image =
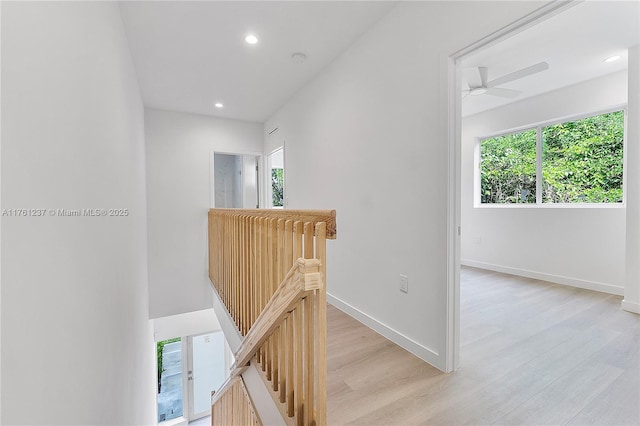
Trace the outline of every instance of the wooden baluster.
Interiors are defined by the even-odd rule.
[[[293,348],[294,344],[293,339],[293,317],[291,313],[285,320],[283,338],[283,348],[284,352],[283,357],[285,361],[284,367],[282,372],[284,380],[282,381],[281,390],[280,401],[287,404],[287,414],[289,417],[293,416]],[[285,222],[284,245],[284,257],[285,269],[288,271],[293,266],[293,223],[290,219]]]
[[[294,338],[294,315],[292,311],[287,318],[286,323],[286,334],[287,348],[286,359],[287,357],[286,376],[286,408],[288,417],[293,417],[295,413],[294,404],[294,388],[295,384],[294,371],[294,349],[295,345]]]
[[[304,225],[304,259],[314,259],[314,242],[313,238],[314,230],[314,225],[307,221]]]
[[[256,269],[255,296],[255,313],[254,323],[261,310],[261,297],[262,275],[262,240],[263,218],[256,218],[256,227],[255,231],[256,243],[256,251],[255,255]],[[262,359],[262,347],[256,355],[256,360],[260,363]]]
[[[258,261],[258,234],[257,230],[258,226],[258,219],[253,216],[251,225],[252,245],[251,261],[252,265],[252,281],[251,285],[252,289],[252,314],[251,325],[253,326],[258,315],[257,310],[258,297],[257,296],[258,274],[259,274]]]
[[[236,316],[236,324],[237,328],[241,331],[240,300],[240,289],[241,291],[240,278],[241,268],[240,261],[241,257],[240,244],[240,236],[241,228],[239,218],[238,216],[234,215],[234,221],[235,229],[234,236],[235,252],[234,257],[235,261],[234,274],[235,306]]]
[[[244,336],[246,334],[244,330],[245,325],[244,320],[244,274],[245,270],[244,259],[244,224],[242,216],[236,216],[238,224],[238,234],[237,238],[238,244],[238,306],[239,323],[240,325],[239,329]]]
[[[297,425],[301,426],[304,419],[303,413],[304,411],[304,394],[303,390],[304,380],[303,349],[303,329],[302,304],[298,304],[298,307],[293,311],[294,319],[294,337],[295,341],[294,352],[294,363],[295,367],[294,371],[295,381],[295,389],[294,393],[295,401],[295,416]]]
[[[273,244],[275,235],[274,234],[275,219],[267,219],[267,252],[266,256],[267,266],[267,283],[265,297],[265,305],[271,297],[273,284],[273,261],[274,251]],[[265,345],[266,376],[268,381],[272,380],[273,365],[272,364],[273,348],[272,335],[267,341]]]
[[[244,296],[243,297],[244,335],[246,335],[250,327],[250,298],[250,288],[249,290],[250,281],[249,277],[250,271],[250,244],[249,221],[249,217],[245,216],[243,217],[244,225],[244,262],[245,266],[243,269],[244,280],[243,287]]]
[[[314,379],[313,375],[314,365],[314,342],[313,329],[314,307],[314,297],[312,292],[304,300],[304,337],[303,350],[305,354],[305,364],[304,371],[306,371],[304,389],[305,395],[304,400],[305,404],[304,415],[304,424],[309,425],[313,423],[314,403]]]
[[[269,219],[263,217],[262,237],[262,255],[261,253],[262,265],[261,302],[260,310],[263,310],[267,302],[267,297],[269,285],[268,250],[269,225],[270,223]],[[261,360],[262,370],[266,372],[267,362],[267,343],[266,341],[261,350],[262,359]]]
[[[295,403],[294,412],[297,424],[301,426],[304,419],[303,413],[304,411],[304,378],[303,361],[304,357],[303,350],[303,317],[302,304],[301,302],[293,312],[294,320],[294,337],[295,341],[294,350],[294,374],[295,386],[294,395]],[[304,224],[299,221],[295,221],[293,225],[293,238],[294,242],[293,261],[299,258],[303,257],[303,230]]]
[[[228,219],[225,214],[223,217],[224,225],[223,223],[224,228],[223,233],[224,244],[223,256],[224,260],[222,265],[223,271],[223,277],[222,284],[224,288],[222,296],[223,296],[223,302],[229,311],[229,302],[227,299],[228,292],[227,286],[228,278],[227,274],[229,262],[228,255],[229,248],[228,245],[229,232],[228,227]]]
[[[286,339],[285,330],[286,325],[283,320],[282,324],[278,329],[276,336],[277,352],[275,361],[278,365],[277,372],[274,379],[279,383],[274,388],[274,390],[279,390],[280,394],[279,398],[283,403],[284,401],[286,386],[284,382],[286,377],[286,359],[285,355]],[[285,251],[285,219],[279,219],[277,225],[277,241],[278,253],[277,264],[278,270],[277,287],[279,287],[288,271],[286,270]]]
[[[314,338],[313,334],[314,316],[314,306],[315,300],[313,293],[309,293],[304,300],[304,323],[305,327],[304,334],[305,370],[307,373],[305,376],[306,381],[305,385],[305,398],[304,421],[304,425],[311,425],[314,420],[314,379],[313,375],[314,367]],[[312,259],[314,255],[313,235],[314,231],[312,223],[306,222],[304,225],[304,255],[305,259]]]
[[[231,262],[231,274],[232,278],[231,282],[232,300],[233,318],[237,328],[238,325],[237,306],[237,279],[236,274],[238,269],[237,262],[237,221],[235,220],[235,216],[231,216],[232,224],[232,234],[231,241],[232,245]]]
[[[326,376],[327,372],[326,355],[327,322],[326,313],[326,288],[324,284],[326,281],[326,223],[321,222],[316,224],[315,228],[315,256],[320,262],[321,279],[323,284],[321,288],[316,291],[315,310],[316,314],[315,323],[315,336],[316,348],[315,375],[316,379],[315,384],[316,406],[315,404],[317,425],[326,425]]]

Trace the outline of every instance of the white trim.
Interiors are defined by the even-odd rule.
[[[610,284],[557,275],[500,265],[493,264],[466,259],[462,259],[461,264],[467,266],[504,273],[529,278],[541,280],[553,283],[595,291],[622,296],[624,293],[624,287]]]
[[[560,13],[586,0],[552,0],[541,7],[509,24],[473,43],[451,54],[451,58],[458,60],[482,50],[507,39]]]
[[[521,133],[528,130],[536,130],[556,125],[579,120],[622,111],[624,115],[626,124],[628,102],[622,104],[618,104],[605,108],[592,111],[588,111],[583,113],[573,114],[549,120],[545,120],[532,123],[483,135],[477,137],[480,141],[493,138]]]
[[[622,300],[621,305],[622,309],[626,311],[631,312],[636,314],[640,314],[640,303],[628,301],[626,300]]]
[[[480,209],[506,209],[510,208],[527,209],[600,209],[604,208],[607,209],[626,208],[626,202],[617,203],[543,203],[539,204],[531,203],[487,203],[476,205],[473,208]]]
[[[447,263],[446,314],[444,352],[444,372],[450,372],[456,370],[459,364],[460,327],[460,259],[461,219],[461,160],[462,142],[461,125],[456,126],[456,122],[460,124],[462,107],[460,95],[461,89],[461,71],[454,57],[448,57],[445,65],[447,70],[441,74],[447,75],[449,82],[453,81],[454,85],[448,84],[447,101],[447,109],[444,113],[448,118],[448,126],[447,131],[449,140],[447,166],[448,170],[447,209]],[[452,138],[456,143],[451,143]]]
[[[448,58],[446,74],[448,80],[447,89],[447,103],[446,116],[448,121],[447,130],[448,147],[447,232],[447,286],[446,290],[447,298],[444,356],[445,360],[445,370],[456,369],[458,364],[460,345],[459,341],[460,327],[459,321],[460,313],[460,283],[459,279],[460,259],[460,250],[455,237],[458,233],[460,225],[461,197],[461,161],[460,152],[462,147],[461,134],[462,124],[461,101],[459,93],[461,83],[459,62],[465,57],[506,39],[563,11],[578,4],[584,0],[555,0],[545,4],[536,10],[483,38],[451,54]]]
[[[270,209],[282,209],[287,208],[288,201],[287,196],[287,186],[286,179],[287,181],[286,156],[286,151],[285,147],[286,141],[283,140],[281,145],[265,156],[265,160],[266,164],[264,176],[265,183],[265,200],[264,207]],[[279,151],[282,151],[283,161],[283,206],[273,206],[273,199],[272,176],[271,177],[272,170],[271,157]]]
[[[190,365],[189,364],[189,359],[188,336],[181,336],[181,364],[182,372],[181,376],[182,382],[182,416],[188,423],[190,419],[189,414],[189,407],[190,403],[189,398],[190,398],[189,387],[188,373]]]
[[[158,423],[158,426],[176,426],[187,425],[188,423],[187,419],[183,416],[182,416],[172,419],[168,420]]]
[[[441,358],[439,353],[417,342],[386,325],[349,304],[328,293],[327,294],[327,302],[380,334],[420,358],[426,362],[443,371],[445,370],[444,360]]]

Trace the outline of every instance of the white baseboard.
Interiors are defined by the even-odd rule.
[[[438,369],[445,371],[445,361],[436,351],[424,346],[393,329],[347,303],[327,293],[327,302],[380,334]]]
[[[624,287],[574,278],[561,276],[540,272],[481,262],[465,259],[461,259],[461,264],[467,266],[499,272],[519,276],[546,281],[554,283],[596,291],[611,294],[624,296]]]
[[[640,314],[640,303],[623,300],[621,304],[622,309],[633,313]]]

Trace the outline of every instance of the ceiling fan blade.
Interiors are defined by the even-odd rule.
[[[477,87],[481,87],[483,84],[479,70],[476,66],[472,68],[468,68],[464,69],[464,78],[469,88]]]
[[[478,67],[478,71],[480,76],[481,82],[481,84],[475,87],[485,87],[487,83],[488,77],[488,68],[486,67]]]
[[[541,62],[536,64],[502,76],[487,83],[487,87],[493,87],[526,77],[533,74],[549,69],[549,64],[545,62]]]
[[[488,89],[487,87],[485,94],[499,97],[508,98],[514,98],[521,94],[522,92],[521,91],[509,89],[493,87],[489,87]]]

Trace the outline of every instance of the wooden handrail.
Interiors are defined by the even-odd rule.
[[[211,281],[244,339],[237,352],[231,378],[240,376],[250,361],[255,361],[286,423],[293,425],[326,425],[326,295],[324,279],[326,275],[326,241],[329,229],[335,239],[335,211],[212,209],[209,213],[209,272]],[[215,394],[214,405],[219,404],[224,393],[230,391],[223,388]]]
[[[224,214],[229,213],[234,215],[271,218],[313,223],[314,224],[321,222],[326,223],[326,239],[336,239],[337,235],[336,210],[302,210],[280,209],[225,209],[218,208],[209,210],[217,214]]]
[[[283,321],[289,313],[293,311],[297,303],[311,291],[325,288],[319,270],[319,261],[315,259],[301,259],[292,267],[287,276],[258,318],[238,349],[235,356],[235,362],[231,367],[232,375],[238,375],[242,371],[261,346]]]

